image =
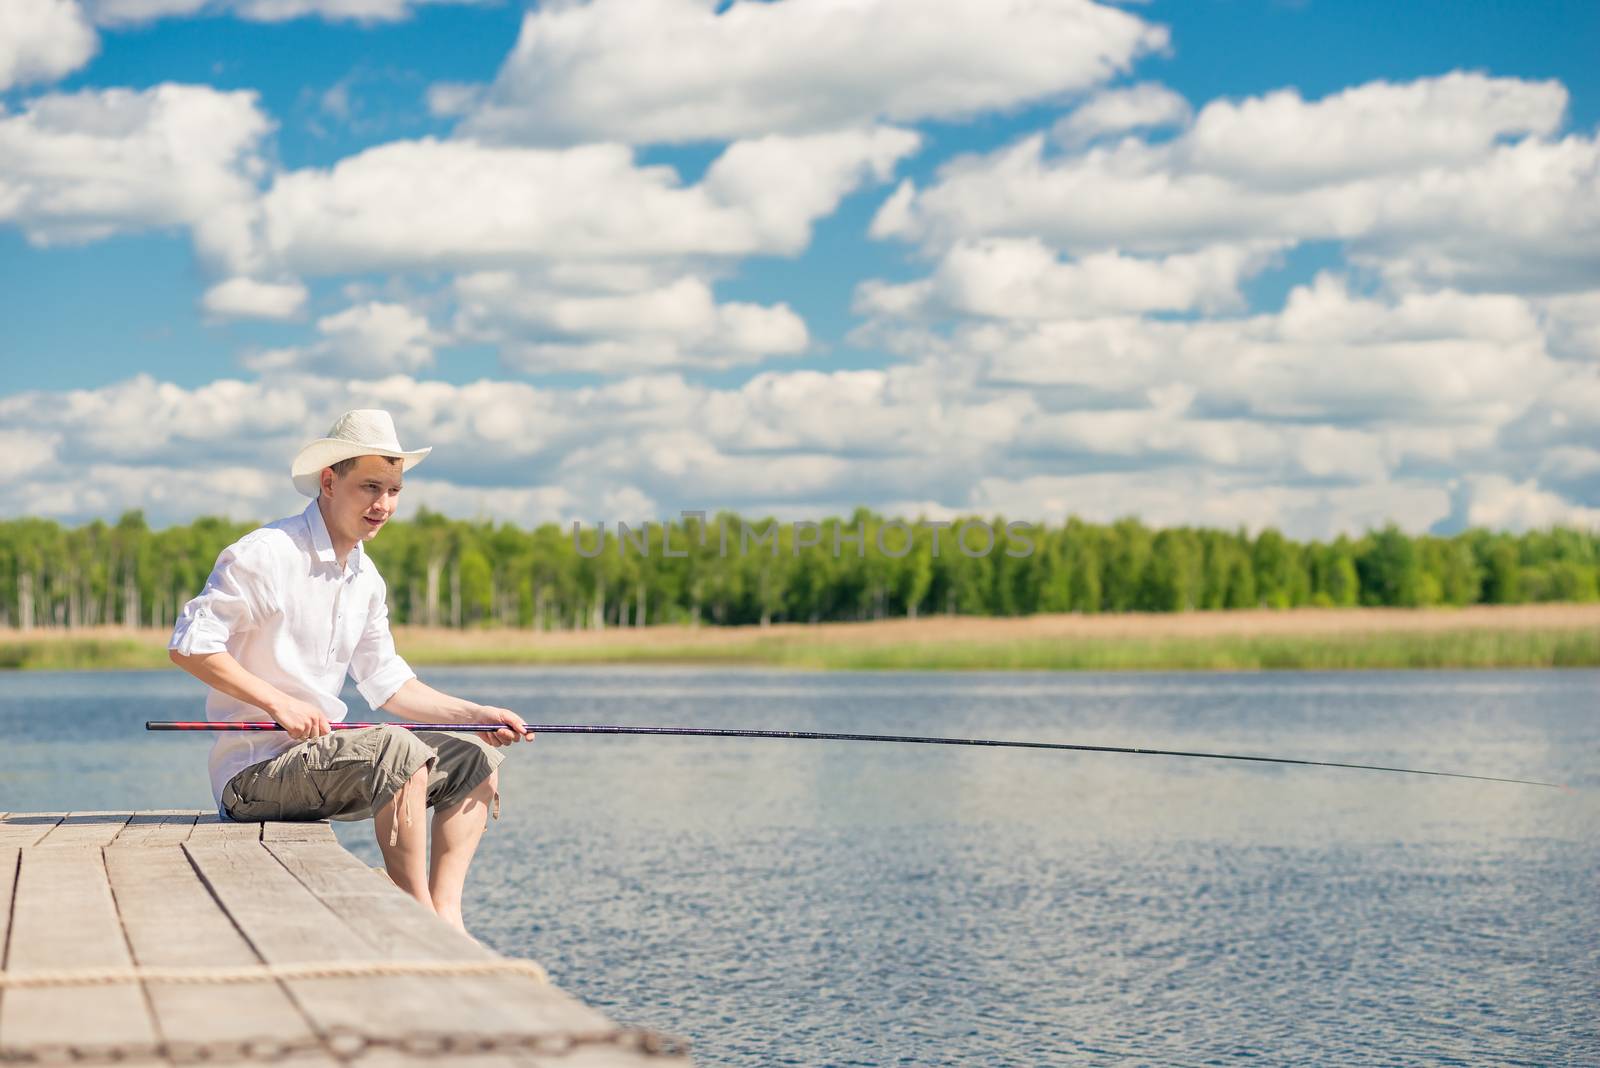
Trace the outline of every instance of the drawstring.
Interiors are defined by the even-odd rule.
[[[407,828],[413,825],[410,811],[406,801],[406,792],[414,776],[408,776],[397,793],[397,806],[404,811],[404,821]],[[392,824],[389,844],[391,848],[396,847],[400,822],[398,811]]]
[[[409,807],[406,802],[406,794],[413,777],[407,777],[397,793],[396,798],[397,805],[404,813],[404,821],[406,828],[412,826],[412,819]],[[396,847],[401,816],[397,813],[394,821],[391,826],[389,844],[391,848]],[[500,796],[497,787],[493,793],[492,806],[492,818],[497,821],[500,815]]]

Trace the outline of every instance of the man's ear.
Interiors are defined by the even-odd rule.
[[[332,488],[333,482],[336,477],[331,467],[324,467],[320,474],[320,491],[324,494],[331,497]]]

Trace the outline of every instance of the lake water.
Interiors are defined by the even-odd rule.
[[[691,1037],[702,1065],[1389,1064],[1600,1065],[1600,672],[1207,675],[815,674],[755,670],[494,668],[425,671],[431,684],[543,720],[961,735],[1266,754],[1566,781],[1574,791],[1367,772],[1141,756],[797,741],[548,736],[515,750],[503,773],[502,817],[487,834],[470,888],[467,924],[500,951],[540,959],[560,984],[621,1020]],[[145,718],[199,718],[203,688],[179,672],[0,674],[0,810],[208,807],[203,738],[143,732]],[[340,838],[367,861],[379,861],[368,824],[340,825]],[[352,718],[365,718],[363,703],[348,689]]]

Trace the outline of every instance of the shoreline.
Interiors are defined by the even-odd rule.
[[[727,627],[673,625],[555,632],[494,628],[459,630],[395,626],[396,647],[415,666],[654,664],[748,665],[820,670],[1351,670],[1600,667],[1600,604],[1546,604],[1432,609],[1351,608],[1100,615],[1044,615],[1002,618],[945,616],[860,622]],[[106,627],[66,630],[0,631],[0,669],[71,670],[166,668],[167,630]]]

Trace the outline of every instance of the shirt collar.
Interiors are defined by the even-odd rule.
[[[314,499],[303,513],[307,523],[313,553],[319,561],[337,567],[338,563],[331,538],[320,510],[318,501]],[[352,577],[360,570],[364,556],[362,544],[358,541],[352,548],[348,556],[345,572],[348,577]]]

